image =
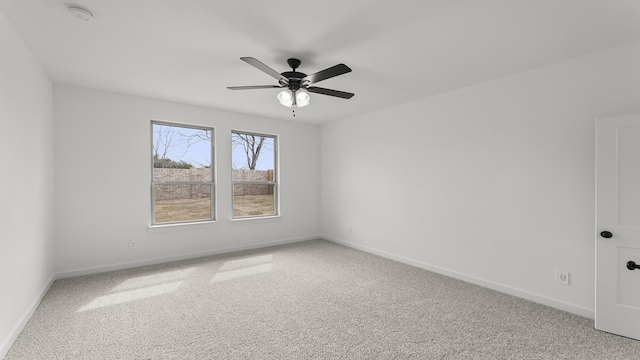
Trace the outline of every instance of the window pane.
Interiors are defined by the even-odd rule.
[[[275,139],[273,136],[246,134],[242,133],[232,133],[232,163],[233,169],[272,171],[275,169],[275,153],[274,149]],[[253,180],[249,178],[236,178],[236,176],[244,176],[249,175],[246,173],[233,173],[232,181]]]
[[[275,182],[277,177],[276,172],[276,137],[272,135],[254,134],[238,132],[232,132],[232,166],[233,196],[233,218],[260,216],[277,215],[276,193],[276,184],[259,184],[259,182]]]
[[[233,217],[239,217],[254,216],[275,215],[275,185],[257,184],[233,184]]]
[[[212,184],[158,184],[154,186],[154,207],[155,223],[162,223],[201,220],[211,220],[213,217],[211,211],[211,194]]]
[[[211,160],[211,151],[212,131],[207,129],[201,129],[162,124],[153,124],[153,181],[212,181]]]

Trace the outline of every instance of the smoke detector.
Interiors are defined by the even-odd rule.
[[[89,21],[93,19],[95,16],[91,11],[85,8],[75,5],[70,5],[69,7],[68,5],[68,10],[71,15],[77,18],[85,21]]]

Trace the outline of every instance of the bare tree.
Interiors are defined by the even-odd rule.
[[[161,159],[166,159],[168,151],[176,145],[171,143],[173,143],[176,132],[173,127],[169,126],[157,125],[154,128],[154,142],[153,147],[154,159],[158,160]]]
[[[233,133],[232,140],[232,144],[234,149],[238,146],[242,146],[246,156],[247,167],[251,170],[255,170],[257,163],[259,157],[262,149],[265,145],[265,141],[270,137],[249,134],[237,133]]]

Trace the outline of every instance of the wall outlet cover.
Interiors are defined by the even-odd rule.
[[[556,277],[555,275],[556,282],[566,285],[569,285],[570,279],[570,274],[568,271],[560,270],[556,270]]]

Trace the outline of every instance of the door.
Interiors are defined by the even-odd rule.
[[[596,329],[640,340],[640,113],[629,115],[596,119],[596,126],[596,296],[595,325]]]

